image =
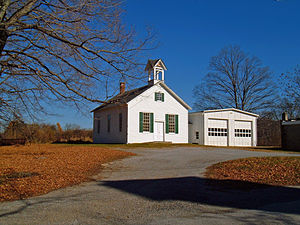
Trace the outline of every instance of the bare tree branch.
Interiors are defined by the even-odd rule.
[[[272,105],[275,94],[275,88],[270,77],[271,73],[268,68],[262,66],[260,60],[255,57],[251,57],[236,46],[230,46],[222,49],[218,55],[211,58],[209,66],[210,72],[206,75],[201,84],[197,85],[194,89],[194,96],[196,100],[195,107],[202,110],[206,109],[221,108],[226,108],[231,107],[243,110],[258,112],[258,111],[266,109]]]
[[[32,114],[45,110],[45,105],[60,102],[78,107],[89,102],[105,102],[107,96],[115,94],[121,79],[127,82],[139,80],[142,76],[141,67],[145,61],[142,56],[144,50],[154,48],[154,36],[150,33],[142,40],[137,38],[133,29],[125,27],[121,20],[122,7],[122,0],[22,0],[16,1],[0,0],[0,91],[0,120],[8,117],[9,114]]]

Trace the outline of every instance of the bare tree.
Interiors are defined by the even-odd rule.
[[[267,109],[269,107],[274,104],[275,89],[270,77],[271,73],[268,67],[264,67],[258,58],[250,56],[242,51],[238,46],[229,46],[222,49],[218,55],[211,58],[209,65],[210,72],[206,75],[201,83],[194,88],[194,96],[196,100],[195,104],[195,108],[203,110],[207,109],[232,107],[243,110],[256,112]]]
[[[299,118],[300,116],[300,66],[298,65],[297,65],[292,72],[288,72],[284,74],[282,74],[281,78],[283,82],[282,81],[282,86],[283,96],[281,99],[281,104],[280,102],[279,109],[281,109],[280,115],[284,111],[288,113],[291,118]]]
[[[128,81],[138,79],[139,75],[135,71],[140,66],[139,58],[140,52],[152,46],[153,37],[149,32],[143,40],[137,38],[133,30],[125,27],[121,21],[121,15],[122,9],[120,0],[0,0],[0,117],[0,121],[8,119],[14,115],[26,112],[32,115],[35,112],[44,110],[47,104],[53,104],[57,102],[70,103],[77,105],[86,102],[105,102],[106,98],[113,94],[116,89],[117,84],[121,79]]]

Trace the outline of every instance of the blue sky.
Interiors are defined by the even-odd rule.
[[[260,58],[265,66],[269,66],[273,74],[275,80],[279,81],[279,75],[291,69],[300,63],[300,0],[294,0],[181,0],[129,0],[124,3],[125,13],[123,17],[126,24],[135,28],[138,34],[143,35],[145,31],[145,26],[151,26],[157,34],[157,39],[160,43],[158,48],[147,53],[151,59],[162,58],[168,69],[165,74],[165,82],[171,88],[192,107],[193,103],[192,90],[208,72],[208,65],[210,57],[214,56],[224,47],[228,45],[239,45],[242,50]],[[67,123],[77,124],[84,128],[92,128],[91,114],[84,115],[77,113],[75,109],[64,108],[58,111],[61,116],[48,117],[45,122],[54,123],[59,122],[63,125]],[[92,110],[94,105],[90,105]]]

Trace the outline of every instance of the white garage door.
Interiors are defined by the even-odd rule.
[[[208,145],[223,146],[227,146],[228,144],[228,124],[227,120],[215,119],[208,119],[208,130],[206,131],[208,135],[207,138],[208,139],[207,144]]]
[[[234,129],[234,145],[237,146],[252,146],[252,122],[250,121],[235,121],[234,124],[235,124]]]

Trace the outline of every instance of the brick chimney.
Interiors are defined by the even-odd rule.
[[[121,82],[120,85],[120,94],[123,94],[125,91],[125,82]]]

